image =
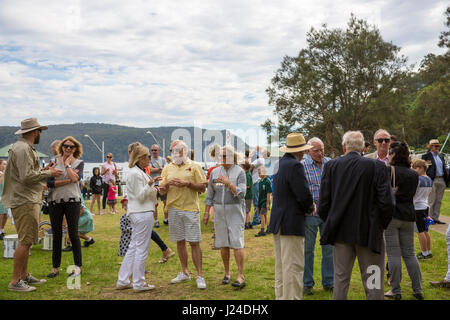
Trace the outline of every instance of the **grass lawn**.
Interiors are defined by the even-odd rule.
[[[157,287],[154,291],[143,293],[135,293],[131,290],[121,291],[114,290],[122,258],[117,255],[120,236],[119,220],[123,212],[120,208],[117,215],[94,216],[95,230],[90,234],[97,242],[88,248],[82,248],[83,260],[83,272],[81,276],[81,289],[67,289],[66,268],[73,264],[72,252],[63,252],[59,277],[49,280],[34,292],[26,293],[11,292],[7,290],[13,267],[13,259],[0,258],[0,300],[11,299],[43,300],[66,299],[84,300],[105,299],[138,300],[153,299],[176,300],[274,300],[274,268],[273,239],[271,235],[263,237],[253,237],[259,229],[245,230],[246,257],[245,261],[246,287],[242,290],[237,290],[230,285],[222,286],[221,281],[224,274],[220,251],[211,249],[213,230],[211,220],[207,226],[202,224],[203,273],[207,284],[207,290],[200,290],[196,288],[195,280],[175,285],[170,284],[170,280],[175,277],[180,270],[178,256],[174,256],[165,264],[158,263],[162,253],[155,243],[151,242],[146,267],[152,271],[148,276],[149,282]],[[447,251],[444,235],[431,231],[433,259],[420,261],[425,299],[442,300],[450,300],[450,290],[430,287],[429,281],[442,280],[447,270]],[[51,251],[42,251],[40,243],[32,248],[29,263],[29,269],[35,277],[44,278],[51,270]],[[321,252],[320,245],[316,245],[315,266],[315,294],[311,296],[304,296],[304,300],[328,300],[332,298],[332,293],[324,291],[320,284],[320,260]],[[358,266],[356,261],[354,268],[348,298],[354,300],[361,300],[365,298]],[[176,245],[169,240],[168,227],[162,224],[163,214],[160,208],[159,215],[161,227],[155,230],[171,249],[176,251]],[[403,267],[402,294],[404,300],[413,299],[410,281],[405,267]],[[450,192],[445,193],[443,213],[450,216]],[[237,270],[233,255],[231,255],[231,264],[232,282],[237,277]],[[17,233],[8,219],[5,233],[10,234]],[[195,270],[189,249],[189,260],[190,270],[195,276]],[[48,220],[48,216],[43,215],[42,220]],[[416,237],[416,252],[419,246]],[[90,200],[85,203],[90,207]],[[201,203],[205,200],[202,194]],[[3,244],[0,248],[3,254]]]

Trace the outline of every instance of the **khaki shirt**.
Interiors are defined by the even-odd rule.
[[[24,204],[31,203],[42,204],[42,198],[43,186],[50,174],[50,170],[41,170],[39,157],[34,147],[28,143],[25,139],[22,138],[14,143],[9,151],[9,155],[7,165],[5,172],[4,187],[2,197],[2,201],[5,208],[15,208]]]
[[[180,167],[172,163],[165,167],[164,168],[161,174],[162,180],[160,184],[164,184],[173,178],[177,178],[197,184],[203,183],[206,184],[207,182],[205,175],[200,165],[188,159],[186,163]],[[167,208],[171,207],[176,209],[185,211],[198,212],[200,211],[198,194],[199,193],[187,187],[182,187],[170,186],[167,193]]]

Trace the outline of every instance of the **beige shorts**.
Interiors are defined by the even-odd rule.
[[[38,230],[40,210],[40,204],[28,203],[15,208],[11,209],[14,220],[15,225],[18,235],[18,243],[21,245],[32,245],[38,243]]]

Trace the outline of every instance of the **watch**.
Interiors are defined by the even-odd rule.
[[[65,168],[67,169],[68,168],[72,168],[72,166],[70,165],[66,165]]]

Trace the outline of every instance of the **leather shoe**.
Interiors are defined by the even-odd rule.
[[[62,249],[63,252],[67,252],[72,251],[72,246],[67,246],[67,247]]]
[[[434,220],[434,223],[437,224],[446,224],[446,223],[439,220]]]
[[[414,293],[413,296],[418,300],[424,300],[424,297],[422,293]]]
[[[59,273],[59,271],[58,271],[55,273],[52,272],[46,276],[49,278],[55,278]]]
[[[315,294],[313,292],[313,288],[311,287],[304,287],[303,292],[303,294],[307,295],[311,295]]]

